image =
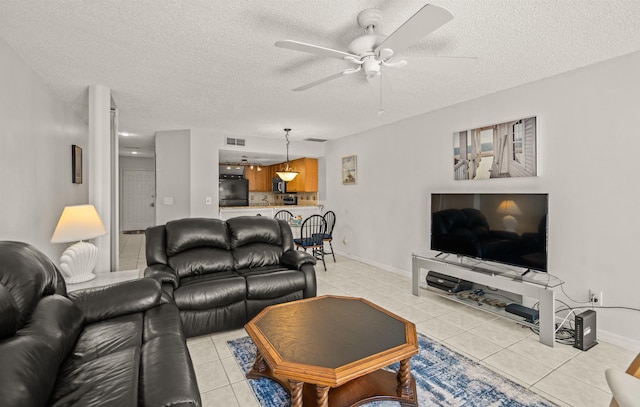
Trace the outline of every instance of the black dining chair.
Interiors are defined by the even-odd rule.
[[[300,238],[294,239],[294,243],[299,251],[301,247],[306,253],[307,249],[311,249],[311,254],[317,259],[322,261],[326,272],[326,264],[324,258],[324,241],[323,239],[326,232],[326,220],[320,215],[312,215],[303,221],[300,230]]]
[[[292,219],[294,215],[289,211],[287,210],[279,210],[279,211],[275,213],[274,218],[284,220],[288,222]]]
[[[336,261],[334,252],[332,246],[332,233],[335,226],[336,218],[336,214],[332,211],[327,211],[323,216],[326,222],[326,230],[323,238],[323,242],[328,242],[330,246],[331,252],[324,252],[324,254],[331,254],[335,263]]]

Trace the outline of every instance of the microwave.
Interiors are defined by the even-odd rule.
[[[286,182],[284,182],[281,178],[277,177],[272,179],[272,192],[277,193],[286,193]]]

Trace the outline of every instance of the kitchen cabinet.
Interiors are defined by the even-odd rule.
[[[271,191],[271,183],[270,172],[268,167],[261,167],[261,171],[258,171],[256,165],[252,170],[248,165],[245,169],[245,177],[249,182],[249,192],[267,192]]]
[[[314,158],[302,158],[296,160],[290,161],[290,165],[294,171],[300,172],[299,173],[294,180],[287,183],[287,191],[292,192],[318,192],[318,160]]]

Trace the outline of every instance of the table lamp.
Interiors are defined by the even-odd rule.
[[[52,243],[78,242],[68,247],[63,253],[60,259],[60,270],[68,284],[75,284],[91,280],[95,278],[93,271],[98,261],[99,251],[95,245],[83,240],[90,239],[107,234],[102,221],[93,205],[78,205],[65,207],[51,239]]]
[[[499,214],[504,214],[504,217],[502,219],[502,224],[505,230],[512,232],[514,232],[518,225],[516,218],[512,215],[522,215],[521,211],[517,205],[513,200],[504,200],[499,205],[496,212]]]

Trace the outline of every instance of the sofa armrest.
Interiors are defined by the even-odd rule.
[[[179,284],[179,277],[173,269],[165,265],[161,264],[156,264],[146,268],[144,272],[144,276],[156,280],[164,285],[164,283],[170,283],[174,289],[178,288]]]
[[[91,323],[133,313],[141,312],[149,309],[161,303],[162,292],[159,281],[148,278],[136,280],[99,287],[90,288],[71,292],[68,296],[82,312],[84,317],[84,323]]]
[[[300,270],[303,265],[308,264],[315,265],[317,260],[310,254],[303,251],[295,250],[289,250],[284,252],[281,258],[280,262],[281,266],[286,267],[292,269]]]
[[[281,266],[301,271],[305,276],[306,283],[303,292],[303,298],[315,297],[317,293],[317,286],[315,270],[315,265],[317,261],[315,257],[303,251],[293,250],[289,250],[284,252],[280,260]]]

